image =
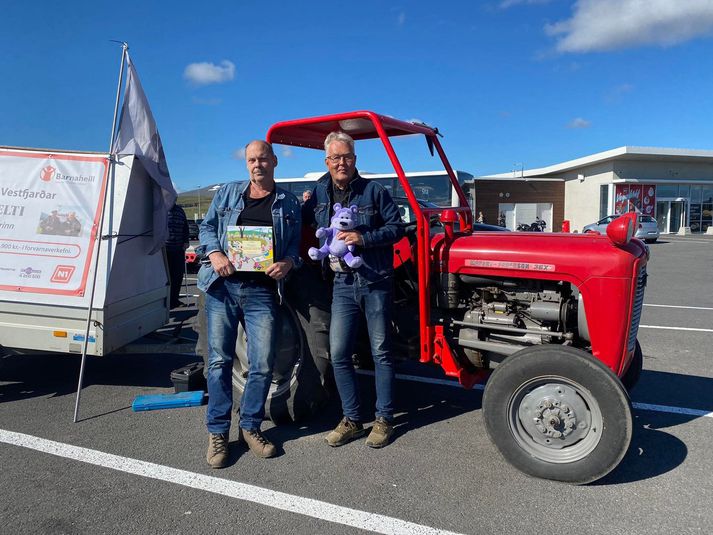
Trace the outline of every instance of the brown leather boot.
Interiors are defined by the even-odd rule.
[[[277,452],[275,447],[262,433],[259,429],[253,430],[248,430],[240,428],[240,439],[245,441],[251,451],[257,456],[261,458],[269,458],[275,456]]]
[[[226,466],[229,458],[229,444],[228,433],[218,434],[210,433],[208,442],[207,459],[208,464],[213,468],[222,468]]]

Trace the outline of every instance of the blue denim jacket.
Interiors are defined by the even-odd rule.
[[[246,182],[232,182],[224,185],[217,191],[201,225],[199,233],[200,244],[196,251],[200,256],[215,251],[227,252],[227,227],[237,225],[238,218],[244,207],[244,194],[250,183]],[[276,194],[272,209],[274,240],[274,259],[277,261],[291,258],[295,269],[301,265],[299,250],[301,226],[301,215],[299,203],[293,194],[276,186]],[[204,261],[199,271],[197,286],[202,291],[206,291],[220,276],[215,272],[205,256]],[[277,282],[278,294],[283,297],[284,278]]]
[[[388,192],[379,182],[365,179],[357,173],[349,184],[351,189],[347,205],[356,205],[358,209],[358,226],[355,228],[363,234],[364,246],[356,248],[355,254],[362,256],[364,264],[355,271],[367,284],[381,280],[393,274],[393,244],[404,236],[404,224],[401,220],[398,208]],[[333,211],[330,195],[331,187],[331,177],[328,172],[318,180],[311,197],[303,206],[303,215],[305,224],[309,224],[316,228],[329,226]],[[321,243],[325,242],[323,237]]]

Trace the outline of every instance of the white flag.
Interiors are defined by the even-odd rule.
[[[170,178],[162,145],[158,130],[138,76],[127,52],[127,63],[128,71],[118,134],[112,148],[114,154],[135,154],[153,180],[153,241],[150,255],[161,249],[168,235],[167,214],[175,202],[177,195]]]

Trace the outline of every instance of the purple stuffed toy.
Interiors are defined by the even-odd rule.
[[[316,230],[316,238],[326,237],[324,244],[318,249],[312,246],[308,252],[311,259],[316,260],[320,260],[329,255],[343,259],[350,268],[355,269],[359,268],[363,263],[362,257],[353,255],[356,246],[351,245],[347,246],[344,240],[335,238],[339,231],[351,230],[356,227],[356,216],[358,209],[356,205],[353,205],[348,208],[343,208],[341,204],[335,203],[333,207],[335,214],[331,219],[329,228],[320,227]]]

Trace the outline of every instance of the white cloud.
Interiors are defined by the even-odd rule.
[[[713,33],[713,0],[576,0],[572,17],[545,27],[546,34],[559,38],[556,47],[559,52],[589,52],[613,50],[643,45],[652,45],[669,46],[701,36]]]
[[[580,117],[577,117],[567,124],[567,128],[576,129],[580,129],[587,128],[591,126],[591,122],[587,120]]]
[[[605,101],[612,103],[621,101],[624,97],[624,95],[628,94],[634,90],[634,86],[628,83],[624,83],[615,87],[611,90],[605,95]]]
[[[545,4],[550,2],[550,0],[502,0],[498,6],[502,9],[507,9],[513,6],[524,4]]]
[[[227,60],[222,60],[219,65],[207,62],[189,64],[184,71],[184,78],[197,85],[204,85],[222,83],[233,79],[235,75],[235,65],[231,62]]]
[[[406,20],[406,13],[402,11],[401,11],[398,16],[397,19],[397,23],[399,26],[403,26]]]
[[[288,158],[293,156],[293,150],[289,147],[283,147],[281,151],[282,158],[283,157]]]
[[[234,159],[239,160],[244,160],[245,158],[245,146],[234,150],[232,155]]]

